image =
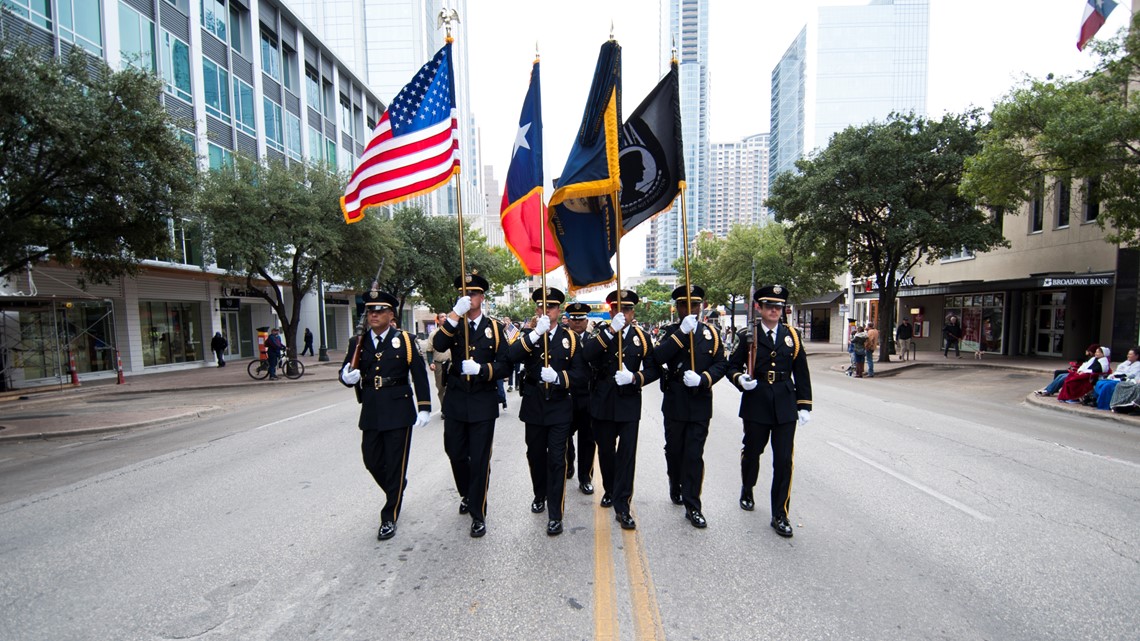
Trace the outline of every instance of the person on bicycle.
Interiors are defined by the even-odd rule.
[[[274,327],[265,342],[267,353],[268,367],[269,375],[268,380],[278,380],[277,371],[281,357],[285,349],[285,346],[281,337],[279,328]]]
[[[406,476],[412,428],[425,426],[431,417],[430,388],[425,362],[411,335],[390,325],[399,299],[386,292],[373,290],[364,295],[368,328],[363,337],[351,339],[339,377],[344,385],[353,387],[361,407],[358,426],[362,432],[362,453],[365,466],[386,496],[386,502],[381,511],[381,523],[377,536],[378,540],[387,540],[395,535],[404,490],[407,484]],[[416,399],[412,399],[413,387]]]

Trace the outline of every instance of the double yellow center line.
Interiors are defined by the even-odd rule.
[[[617,608],[617,593],[612,544],[613,511],[595,506],[594,600],[595,622],[595,640],[600,641],[615,641],[620,638]],[[638,530],[622,530],[622,544],[629,581],[629,593],[636,639],[640,641],[654,640],[664,641],[665,637],[655,591],[643,543]],[[600,478],[600,474],[595,474],[595,478]]]

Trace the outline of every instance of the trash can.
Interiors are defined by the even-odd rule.
[[[261,360],[267,360],[267,351],[266,342],[270,328],[267,326],[257,328],[257,342],[259,358]]]

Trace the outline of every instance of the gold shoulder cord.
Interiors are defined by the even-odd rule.
[[[411,366],[412,360],[412,342],[409,333],[406,331],[400,331],[403,335],[404,341],[406,348],[406,357],[407,365]]]
[[[500,330],[497,320],[491,319],[493,330],[495,345],[495,353],[497,354],[499,348],[500,340]]]
[[[800,352],[801,348],[801,344],[800,339],[796,330],[790,325],[785,324],[789,331],[793,339],[794,344],[793,355],[793,360],[797,357]]]

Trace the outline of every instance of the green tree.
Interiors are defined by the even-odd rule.
[[[980,114],[976,111],[960,115],[948,114],[937,122],[913,115],[892,115],[886,122],[848,128],[832,137],[829,146],[816,156],[796,162],[799,173],[784,173],[776,178],[767,203],[779,220],[790,224],[792,253],[809,256],[821,266],[833,265],[834,273],[847,264],[854,275],[875,274],[879,288],[879,326],[885,335],[890,334],[899,283],[921,260],[931,261],[961,251],[983,251],[1008,244],[986,213],[959,192],[966,157],[979,151]],[[880,361],[889,361],[889,341],[881,342]]]
[[[655,279],[650,279],[632,289],[638,294],[639,304],[635,312],[636,317],[642,325],[653,325],[670,321],[672,317],[672,301],[671,296],[673,288]]]
[[[1132,91],[1140,79],[1140,13],[1127,34],[1094,46],[1100,61],[1096,69],[1077,79],[1028,79],[993,107],[989,129],[982,136],[982,149],[967,160],[962,189],[967,196],[995,208],[1014,210],[1035,197],[1044,197],[1039,188],[1045,176],[1078,183],[1087,203],[1090,196],[1100,202],[1101,210],[1096,223],[1107,230],[1106,241],[1140,247],[1140,163],[1140,106]],[[1097,192],[1088,194],[1090,184]]]
[[[227,272],[227,278],[243,278],[246,289],[257,293],[272,306],[281,321],[290,355],[296,356],[297,319],[303,297],[314,288],[318,274],[328,283],[357,286],[371,280],[383,256],[393,254],[398,246],[384,230],[383,221],[374,216],[352,225],[346,225],[338,204],[347,179],[329,172],[325,167],[282,162],[256,163],[239,157],[234,169],[213,171],[205,178],[196,214],[205,233],[208,256]],[[287,304],[284,286],[291,288],[291,300]]]
[[[0,38],[0,277],[9,276],[39,261],[50,259],[66,264],[75,259],[80,272],[80,282],[108,282],[119,275],[136,273],[140,260],[171,257],[170,221],[188,210],[194,192],[195,162],[192,150],[178,139],[175,125],[157,98],[162,92],[161,82],[152,75],[130,68],[117,72],[77,51],[64,59],[50,58]]]

